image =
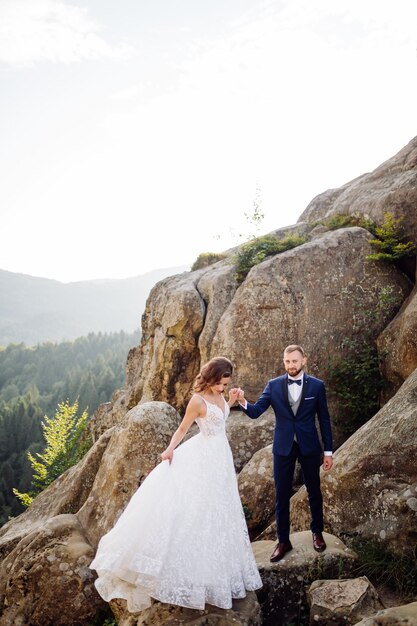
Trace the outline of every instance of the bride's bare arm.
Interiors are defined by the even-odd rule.
[[[195,394],[188,403],[185,414],[179,426],[173,435],[169,446],[162,452],[161,456],[162,460],[169,460],[170,464],[172,462],[174,450],[182,440],[192,424],[197,417],[204,417],[206,413],[206,406],[202,398]]]

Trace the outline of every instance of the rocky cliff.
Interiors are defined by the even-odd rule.
[[[158,461],[159,452],[166,446],[189,397],[193,380],[202,362],[219,353],[230,357],[236,365],[232,383],[243,387],[249,399],[256,399],[268,379],[280,373],[283,347],[292,342],[303,343],[309,356],[308,370],[328,382],[332,368],[341,356],[341,344],[365,340],[378,342],[391,398],[381,411],[340,447],[335,456],[335,471],[324,480],[327,502],[326,517],[333,532],[359,532],[386,542],[396,550],[404,550],[414,539],[416,477],[414,463],[417,445],[413,416],[415,412],[417,352],[414,283],[397,265],[368,261],[371,234],[362,227],[348,227],[330,231],[325,224],[318,226],[316,221],[335,213],[360,213],[381,222],[386,209],[404,217],[410,236],[417,241],[415,211],[417,196],[417,138],[386,163],[338,190],[331,190],[314,199],[303,214],[300,223],[289,229],[306,237],[305,244],[276,255],[253,267],[241,285],[236,280],[233,253],[210,267],[164,279],[152,289],[142,321],[142,342],[128,356],[126,386],[115,393],[111,403],[101,406],[91,422],[96,443],[80,463],[58,479],[34,501],[29,510],[0,529],[0,568],[1,626],[16,624],[38,626],[91,624],[106,608],[93,588],[93,573],[87,568],[100,536],[110,528],[137,487]],[[271,500],[270,441],[274,418],[269,415],[255,423],[235,412],[228,426],[242,497],[253,516],[252,528],[258,532],[269,523],[272,507],[261,506],[264,499]],[[307,528],[305,497],[302,490],[293,499],[294,524]],[[343,420],[343,411],[336,397],[331,398],[332,413]],[[283,239],[289,228],[273,232],[275,239]],[[257,617],[244,623],[259,623],[259,611],[254,609]],[[378,312],[369,317],[363,311]],[[274,604],[263,597],[264,604]]]

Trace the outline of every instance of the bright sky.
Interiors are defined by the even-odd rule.
[[[417,0],[171,0],[0,0],[0,145],[1,269],[66,281],[134,276],[154,269],[192,263],[201,251],[219,251],[236,244],[238,235],[249,232],[244,213],[251,213],[257,197],[265,215],[261,233],[294,223],[313,196],[375,168],[409,142],[416,134],[417,88]]]

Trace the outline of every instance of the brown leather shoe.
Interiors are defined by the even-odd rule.
[[[286,553],[293,549],[291,542],[287,541],[289,542],[279,542],[276,547],[270,558],[271,563],[272,562],[276,562],[282,559]]]
[[[318,552],[323,552],[326,548],[327,547],[323,537],[322,533],[313,533],[313,545],[314,549]]]

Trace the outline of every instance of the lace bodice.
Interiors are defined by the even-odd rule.
[[[207,410],[206,417],[202,418],[196,418],[196,422],[203,436],[212,436],[225,434],[225,424],[230,412],[230,407],[224,399],[224,411],[221,410],[220,407],[215,404],[211,403],[201,396],[206,404]]]

